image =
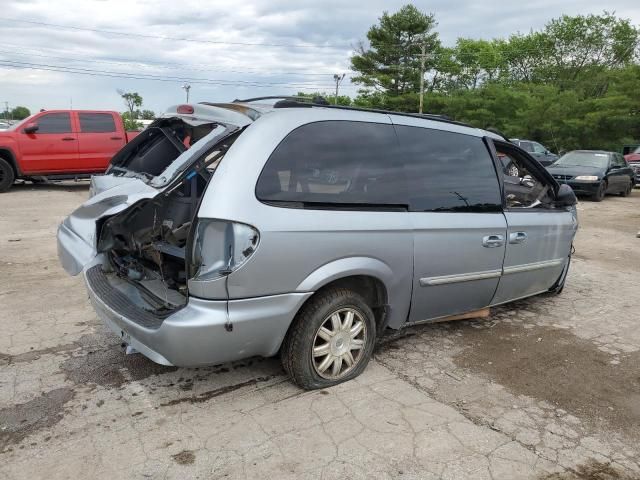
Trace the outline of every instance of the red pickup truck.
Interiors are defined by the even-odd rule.
[[[88,176],[95,173],[104,173],[113,155],[140,132],[126,132],[122,120],[118,112],[104,111],[72,110],[51,110],[38,113],[5,130],[0,130],[0,192],[7,191],[18,178],[32,180],[37,180],[43,177],[56,179]]]

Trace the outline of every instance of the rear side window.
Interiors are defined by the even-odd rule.
[[[49,113],[41,116],[36,120],[38,127],[37,134],[71,133],[72,131],[70,117],[70,113]]]
[[[404,126],[396,126],[400,147],[399,154],[404,165],[410,199],[410,211],[452,211],[471,212],[502,211],[502,202],[499,184],[492,158],[482,139],[477,137],[432,129]]]
[[[268,160],[257,182],[256,195],[259,200],[267,202],[298,204],[313,208],[314,204],[319,207],[328,206],[378,207],[382,206],[406,208],[408,201],[403,164],[397,153],[397,140],[393,127],[385,124],[345,121],[324,121],[304,125],[291,132],[278,146]]]
[[[534,151],[534,147],[532,143],[530,142],[525,141],[521,141],[520,143],[519,141],[519,146],[524,150],[530,153],[533,153]]]
[[[109,133],[116,132],[116,127],[114,119],[111,114],[101,113],[83,113],[79,113],[80,131],[84,133]]]

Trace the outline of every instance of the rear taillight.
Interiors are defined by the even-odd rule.
[[[177,108],[177,113],[180,114],[193,114],[194,112],[194,107],[191,105],[183,104],[185,105],[179,105]]]
[[[189,263],[189,277],[198,280],[210,280],[230,274],[245,263],[257,248],[259,240],[259,232],[254,228],[245,224],[223,220],[211,219],[199,219],[193,233]]]

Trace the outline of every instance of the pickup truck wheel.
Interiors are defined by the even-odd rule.
[[[284,368],[298,386],[307,390],[329,387],[352,379],[360,374],[365,368],[372,354],[376,335],[376,324],[373,312],[361,296],[347,289],[337,288],[328,290],[309,300],[302,308],[295,318],[282,346],[281,358]]]
[[[5,192],[10,189],[13,184],[15,179],[15,175],[12,167],[7,161],[0,157],[0,193]]]

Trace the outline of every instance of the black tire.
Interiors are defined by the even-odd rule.
[[[620,196],[624,197],[628,197],[631,193],[633,189],[633,183],[630,182],[627,186],[624,191],[620,192]]]
[[[297,314],[284,340],[281,351],[281,359],[284,369],[298,386],[306,390],[329,387],[355,378],[365,369],[372,354],[376,335],[376,324],[374,315],[370,307],[361,296],[350,290],[342,288],[333,288],[320,293],[310,299]],[[318,368],[333,354],[329,353],[324,356],[313,356],[313,350],[329,345],[333,349],[339,343],[342,348],[342,340],[336,336],[333,344],[319,336],[320,328],[332,321],[332,317],[337,313],[339,320],[344,316],[346,325],[346,315],[353,311],[351,318],[358,324],[363,324],[362,333],[357,335],[364,335],[357,340],[362,348],[352,350],[348,344],[346,347],[353,362],[351,366],[340,358],[337,375],[328,374],[331,378],[320,375]],[[337,335],[345,335],[354,331],[353,329],[344,329]],[[332,371],[337,362],[327,364]],[[327,342],[319,345],[318,342]]]
[[[607,188],[607,184],[606,181],[603,181],[598,188],[597,192],[593,195],[592,200],[596,202],[600,202],[604,199],[606,192]]]
[[[15,174],[11,165],[4,159],[0,157],[0,193],[5,192],[9,190],[13,184],[15,179]]]

